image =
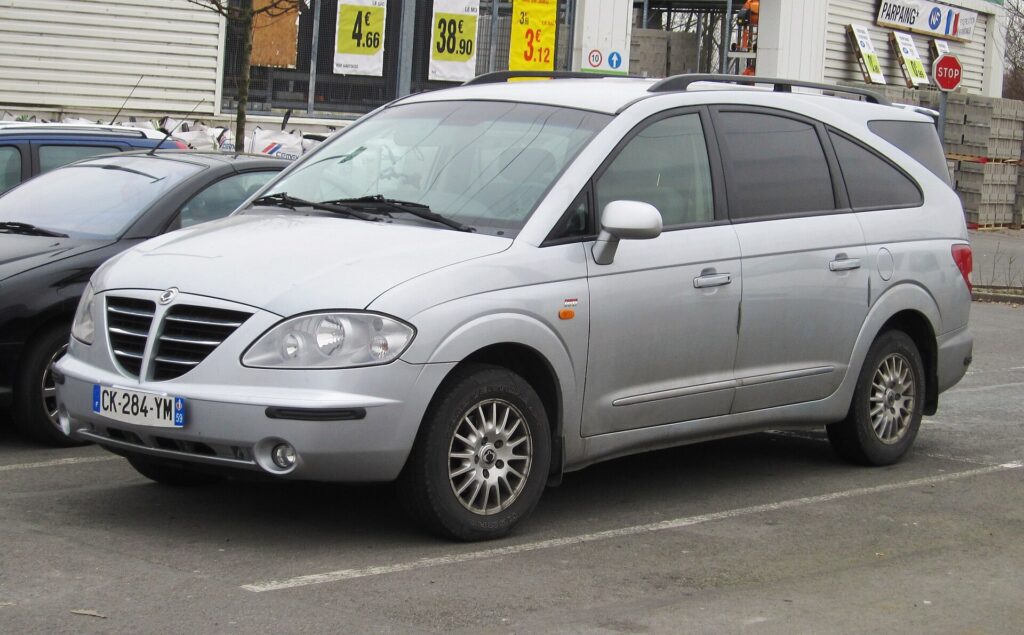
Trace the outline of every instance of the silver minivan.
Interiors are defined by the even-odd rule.
[[[662,80],[556,77],[551,81],[509,82],[509,72],[482,76],[462,87],[403,98],[357,121],[281,174],[232,217],[152,239],[114,258],[97,271],[79,306],[68,354],[57,366],[60,423],[65,433],[123,455],[145,477],[170,485],[201,485],[245,470],[281,479],[396,482],[411,515],[433,532],[466,541],[502,536],[530,513],[548,483],[597,461],[651,449],[777,428],[825,426],[838,455],[863,464],[884,465],[900,460],[914,441],[923,414],[935,413],[939,394],[961,380],[972,357],[969,327],[971,254],[960,201],[952,188],[932,119],[859,90],[758,78],[767,88],[735,85],[736,77],[678,76]]]

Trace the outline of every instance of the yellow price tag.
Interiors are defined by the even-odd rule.
[[[927,81],[927,74],[920,60],[916,59],[907,60],[911,76],[917,79]]]
[[[878,75],[882,74],[882,70],[877,54],[864,54],[864,58],[869,74]]]
[[[472,14],[440,13],[435,13],[435,19],[433,41],[433,60],[465,62],[473,57],[477,31],[477,16]]]
[[[553,70],[555,62],[555,43],[557,27],[557,0],[514,0],[510,44],[509,70]]]
[[[380,51],[383,40],[383,36],[385,8],[372,6],[342,4],[339,8],[337,50],[338,54],[375,55]]]

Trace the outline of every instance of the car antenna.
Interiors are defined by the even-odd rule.
[[[154,155],[156,150],[167,140],[180,125],[192,115],[205,100],[206,99],[201,99],[186,116],[185,119],[179,120],[175,127],[167,131],[163,139],[146,154]]]
[[[116,119],[121,113],[128,102],[144,78],[144,76],[140,76],[140,77],[136,84],[132,89],[127,96],[119,109],[115,114],[112,119],[109,125],[114,125]]]

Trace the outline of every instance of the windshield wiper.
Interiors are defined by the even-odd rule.
[[[271,205],[295,210],[300,207],[306,207],[372,222],[382,222],[381,218],[372,214],[361,212],[357,210],[328,202],[324,203],[317,203],[291,196],[284,192],[262,196],[254,200],[251,205]]]
[[[31,224],[19,222],[7,221],[0,221],[0,232],[5,233],[29,235],[52,237],[67,238],[66,234],[44,229]]]
[[[349,206],[355,205],[381,209],[386,213],[390,210],[409,214],[416,217],[442,224],[456,230],[466,232],[477,232],[474,227],[468,226],[430,210],[429,206],[420,203],[404,201],[387,198],[379,194],[374,195],[326,201],[322,204],[343,205]]]
[[[71,166],[69,167],[84,168],[89,168],[109,170],[119,171],[142,176],[151,180],[155,183],[163,180],[167,177],[157,177],[141,171],[117,165],[109,164],[99,165],[91,164]]]

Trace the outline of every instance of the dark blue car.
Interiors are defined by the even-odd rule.
[[[157,147],[176,149],[186,149],[185,143],[166,138],[163,133],[153,130],[115,126],[86,126],[55,124],[28,124],[0,122],[0,194],[36,175],[91,156]]]

